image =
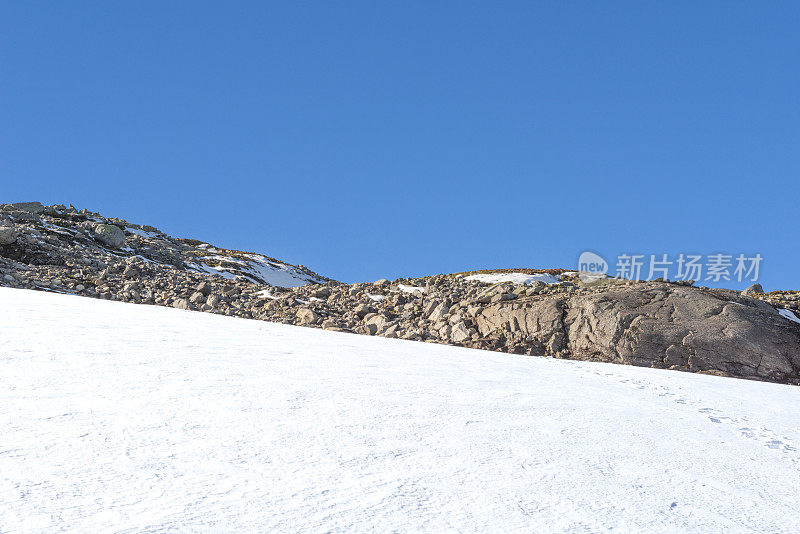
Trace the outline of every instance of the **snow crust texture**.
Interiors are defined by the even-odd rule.
[[[376,532],[800,532],[800,389],[791,386],[652,369],[537,358],[333,332],[156,307],[5,288],[0,292],[0,532]]]

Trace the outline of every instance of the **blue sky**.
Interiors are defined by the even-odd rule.
[[[37,200],[74,205],[231,248],[261,251],[347,282],[497,267],[575,267],[580,252],[591,249],[613,262],[617,254],[762,254],[761,281],[767,289],[800,288],[800,179],[800,3],[707,2],[142,2],[5,2],[0,5],[0,202]]]

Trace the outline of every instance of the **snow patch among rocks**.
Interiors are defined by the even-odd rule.
[[[514,272],[508,273],[486,273],[470,275],[464,278],[467,280],[478,281],[483,283],[492,284],[508,282],[516,284],[531,284],[538,281],[548,284],[555,284],[561,281],[557,278],[546,273],[530,274]]]
[[[800,318],[797,317],[795,313],[794,314],[791,310],[785,309],[779,309],[778,311],[780,315],[796,323],[800,323]]]
[[[425,287],[412,286],[403,284],[398,284],[398,290],[405,293],[414,294],[416,293],[421,294],[425,293]]]
[[[138,228],[132,227],[125,227],[124,231],[143,238],[152,239],[160,238],[161,236],[155,232],[145,231]]]
[[[232,279],[238,274],[255,283],[264,283],[274,286],[287,288],[303,286],[311,282],[318,282],[322,281],[319,277],[303,271],[297,267],[274,260],[259,254],[243,253],[239,255],[228,255],[214,254],[199,257],[200,261],[186,265],[196,270],[209,274],[217,274],[227,279]]]

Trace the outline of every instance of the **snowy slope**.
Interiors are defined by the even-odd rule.
[[[301,328],[156,307],[0,288],[0,532],[73,532],[229,531],[334,532],[396,531],[527,532],[684,532],[800,532],[800,388],[677,372],[519,356]]]

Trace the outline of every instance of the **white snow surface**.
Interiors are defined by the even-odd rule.
[[[270,289],[267,289],[256,292],[256,295],[262,298],[265,298],[275,300],[279,300],[277,299],[281,298],[273,295],[271,290]]]
[[[142,237],[146,238],[153,239],[161,237],[161,234],[153,232],[142,230],[138,228],[132,227],[125,227],[123,231]]]
[[[398,290],[407,293],[425,293],[425,287],[417,286],[413,286],[402,284],[398,284]]]
[[[559,278],[553,276],[545,273],[533,274],[529,274],[518,272],[509,272],[507,273],[486,273],[470,275],[465,277],[466,280],[472,280],[490,284],[509,282],[516,284],[531,284],[537,281],[543,282],[547,284],[555,284],[560,282]]]
[[[800,532],[800,388],[711,376],[604,364],[519,356],[303,328],[171,309],[0,287],[0,532],[21,532],[477,532]]]
[[[780,315],[788,319],[793,322],[800,323],[800,318],[798,318],[796,314],[792,311],[787,309],[779,309],[778,311]]]

